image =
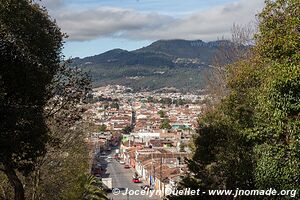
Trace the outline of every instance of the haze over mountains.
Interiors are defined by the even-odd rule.
[[[131,87],[136,90],[154,90],[164,88],[174,88],[185,91],[193,91],[205,88],[206,77],[209,73],[210,66],[213,65],[214,58],[221,48],[227,48],[233,43],[222,40],[210,42],[205,42],[201,40],[190,41],[186,40],[159,40],[148,46],[132,51],[128,51],[120,49],[114,49],[98,55],[84,58],[74,58],[71,66],[80,68],[90,73],[94,86],[100,86],[110,84],[119,84]]]

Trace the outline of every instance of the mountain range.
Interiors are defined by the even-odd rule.
[[[114,49],[98,55],[82,58],[73,58],[71,64],[72,67],[77,67],[90,74],[93,82],[93,86],[101,86],[111,84],[118,84],[128,86],[136,90],[156,90],[164,88],[171,88],[183,91],[193,91],[205,88],[206,82],[210,69],[214,62],[214,58],[221,48],[228,48],[232,43],[228,41],[224,40],[209,42],[205,42],[201,40],[159,40],[145,47],[133,51],[129,51],[120,49]]]

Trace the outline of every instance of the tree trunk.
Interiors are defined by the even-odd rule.
[[[32,196],[31,200],[36,200],[37,192],[38,186],[39,188],[40,174],[40,170],[38,169],[34,172],[33,181],[33,189]]]
[[[10,182],[10,183],[14,189],[15,197],[14,199],[17,200],[25,200],[24,194],[24,190],[22,182],[21,182],[16,173],[14,169],[8,165],[5,165],[5,173],[8,178]]]

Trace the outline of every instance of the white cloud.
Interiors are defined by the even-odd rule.
[[[255,15],[260,11],[263,6],[263,0],[241,0],[236,2],[227,4],[221,6],[213,7],[208,10],[190,14],[179,18],[173,16],[156,13],[139,12],[135,10],[111,7],[101,7],[93,8],[81,11],[65,10],[61,11],[54,16],[59,24],[66,33],[70,36],[70,40],[78,41],[92,40],[98,38],[111,37],[115,37],[138,40],[176,39],[174,38],[189,39],[193,39],[214,40],[223,36],[228,37],[233,23],[240,24],[245,24],[255,20]],[[52,0],[52,3],[59,2],[59,0]]]

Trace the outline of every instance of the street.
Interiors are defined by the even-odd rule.
[[[148,200],[155,200],[160,199],[160,198],[156,196],[148,197],[151,195],[132,195],[134,194],[128,195],[127,196],[126,191],[131,190],[138,191],[139,194],[142,191],[141,186],[147,183],[133,183],[132,180],[134,172],[132,169],[126,169],[124,168],[124,164],[120,164],[117,160],[113,159],[108,164],[107,162],[106,171],[102,176],[104,178],[112,178],[113,191],[112,193],[108,193],[108,197],[109,199],[118,200],[139,200],[143,199]],[[114,153],[114,151],[113,151],[106,155],[109,156],[113,157]],[[117,195],[112,194],[117,191],[121,192]]]

